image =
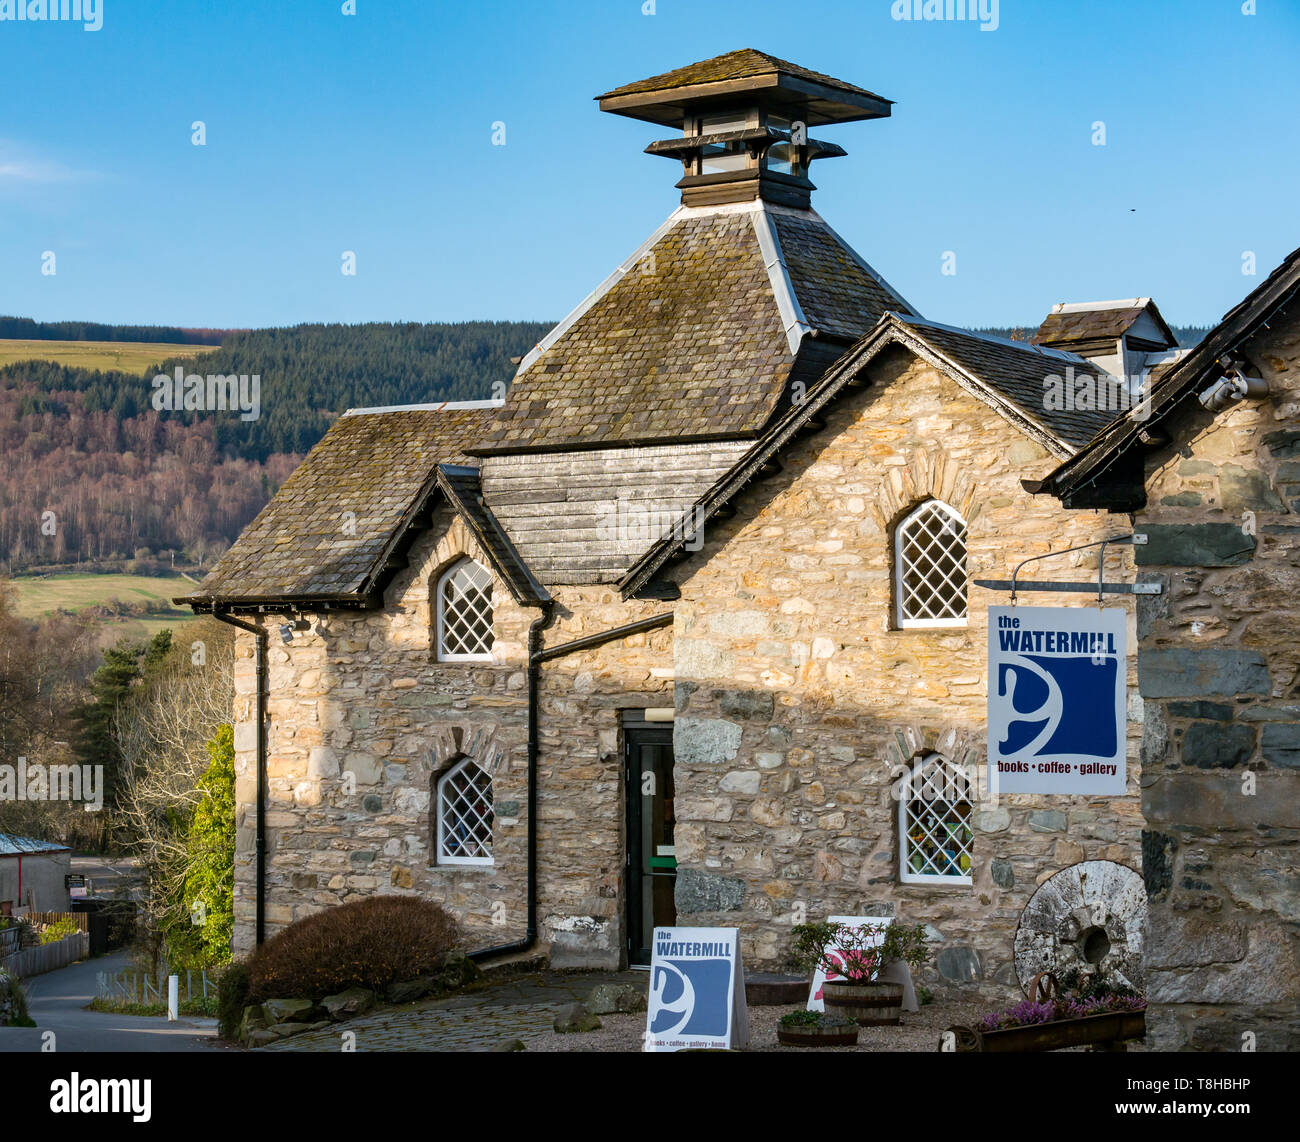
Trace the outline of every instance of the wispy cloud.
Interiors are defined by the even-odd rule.
[[[92,180],[100,177],[97,172],[76,169],[56,160],[39,155],[9,140],[0,139],[0,186],[15,186],[25,184],[71,183]]]

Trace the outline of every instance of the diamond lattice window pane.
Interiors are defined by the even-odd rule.
[[[917,761],[904,788],[900,809],[901,878],[906,882],[939,878],[970,882],[973,853],[972,811],[969,780],[965,774],[937,754],[928,759]]]
[[[491,863],[494,822],[492,783],[490,776],[472,761],[466,759],[450,771],[439,783],[437,804],[438,820],[438,856],[441,863]]]
[[[967,611],[967,575],[966,524],[955,511],[939,501],[929,501],[899,524],[897,535],[897,591],[900,621],[903,625],[914,624],[939,625],[964,623]]]
[[[489,571],[473,560],[464,560],[444,575],[439,584],[439,656],[444,659],[490,659],[493,643],[492,577]]]

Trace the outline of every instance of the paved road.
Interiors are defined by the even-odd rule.
[[[165,1018],[117,1015],[84,1010],[98,991],[98,973],[120,971],[130,966],[125,953],[114,953],[37,976],[25,981],[30,1016],[38,1023],[36,1028],[0,1027],[0,1052],[40,1051],[50,1030],[55,1034],[54,1050],[64,1052],[83,1051],[94,1052],[209,1051],[217,1047],[216,1019],[188,1019],[169,1024]]]
[[[143,873],[133,858],[111,858],[94,855],[73,855],[71,859],[71,872],[86,876],[95,897],[130,897],[136,894],[142,883]]]

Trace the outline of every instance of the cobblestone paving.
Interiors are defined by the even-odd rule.
[[[482,988],[449,998],[423,1001],[399,1007],[386,1007],[367,1015],[337,1024],[326,1030],[302,1034],[258,1049],[269,1051],[337,1052],[343,1049],[345,1032],[355,1034],[355,1051],[488,1051],[514,1038],[523,1040],[551,1030],[555,1014],[566,1004],[585,1001],[593,988],[602,983],[629,983],[645,988],[648,974],[642,972],[569,974],[545,972],[490,983]]]

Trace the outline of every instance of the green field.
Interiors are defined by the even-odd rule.
[[[164,599],[171,607],[171,598],[191,592],[195,583],[180,576],[154,576],[119,574],[68,573],[43,576],[19,576],[11,581],[17,592],[17,612],[30,618],[61,609],[76,611],[117,600],[128,603],[140,603]],[[175,615],[153,614],[141,617],[129,616],[122,619],[154,630],[194,617],[192,612],[176,610]]]
[[[217,346],[187,345],[160,343],[24,340],[0,339],[0,367],[16,362],[32,360],[46,360],[69,366],[144,374],[166,359],[192,357],[213,351]]]

